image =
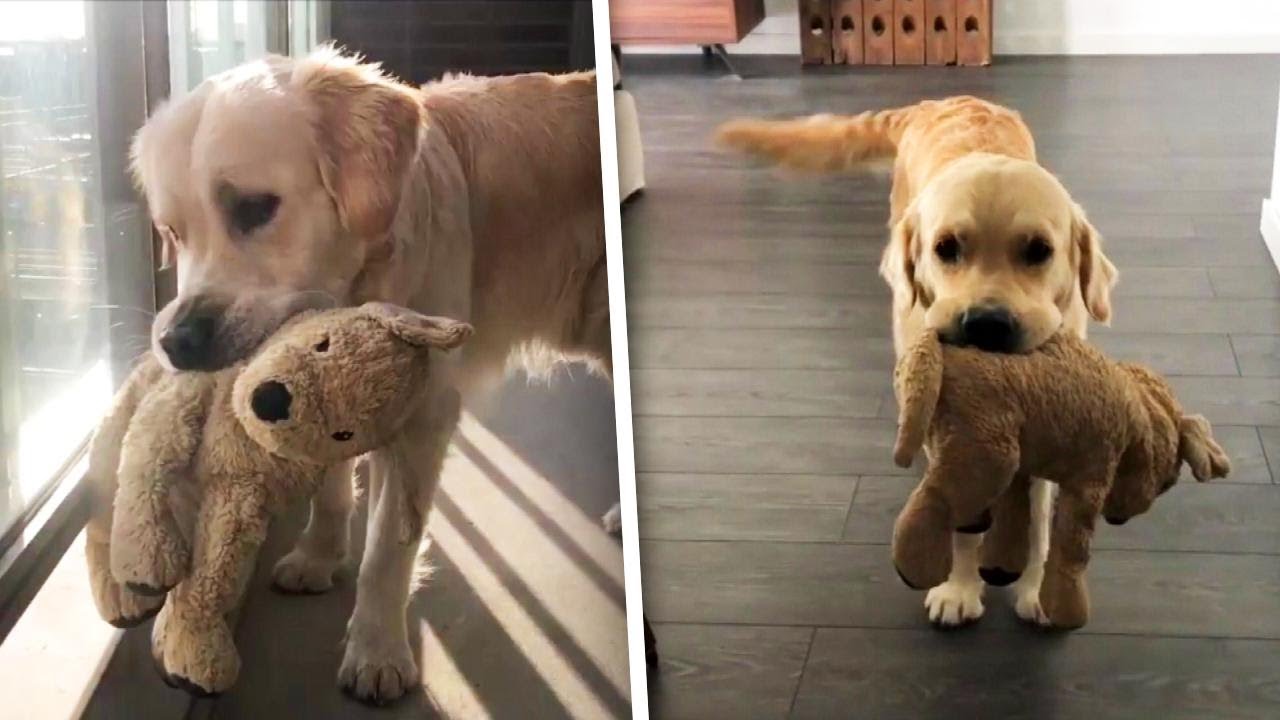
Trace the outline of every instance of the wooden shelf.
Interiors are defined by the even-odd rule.
[[[756,27],[764,18],[765,13],[763,0],[609,0],[612,43],[623,45],[666,44],[694,44],[698,45],[729,44],[738,42]]]

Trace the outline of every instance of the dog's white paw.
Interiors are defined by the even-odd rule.
[[[319,556],[296,547],[277,562],[273,569],[273,584],[279,590],[290,593],[324,593],[334,586],[334,576],[342,565],[343,557]]]
[[[1039,583],[1031,584],[1018,583],[1009,588],[1014,597],[1014,606],[1017,616],[1025,622],[1047,627],[1050,623],[1047,616],[1043,611],[1040,601],[1040,590]]]
[[[620,534],[622,530],[622,522],[620,504],[615,504],[602,516],[601,523],[605,531],[611,534]]]
[[[984,611],[982,600],[983,582],[948,581],[929,590],[924,601],[930,622],[941,627],[957,627],[975,621],[981,617]]]
[[[351,632],[346,642],[344,655],[338,674],[338,683],[343,690],[357,699],[367,703],[382,704],[396,700],[421,683],[419,673],[407,642],[403,635],[394,641],[384,637],[373,639],[363,636],[358,632]]]

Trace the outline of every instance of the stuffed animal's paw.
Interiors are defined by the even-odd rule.
[[[343,691],[364,702],[382,704],[395,700],[420,684],[418,669],[403,635],[394,638],[385,632],[371,633],[352,627],[348,635],[343,659],[338,676],[339,684]]]
[[[1068,577],[1061,573],[1047,573],[1040,590],[1040,603],[1049,627],[1068,630],[1082,627],[1087,623],[1090,611],[1088,594],[1083,577]]]
[[[161,595],[175,586],[187,576],[190,563],[190,549],[185,539],[176,530],[159,525],[133,535],[127,543],[113,542],[111,552],[111,569],[115,579],[137,593],[144,595]]]
[[[926,596],[925,603],[930,622],[936,626],[945,628],[961,626],[978,620],[984,613],[982,598],[983,585],[980,580],[970,581],[963,581],[952,579],[930,589]]]
[[[111,575],[108,563],[109,550],[106,544],[90,541],[86,545],[86,556],[89,567],[90,585],[96,607],[101,617],[112,625],[121,628],[133,627],[147,620],[159,611],[165,600],[164,595],[154,596],[140,595],[117,583]]]
[[[157,618],[152,634],[152,650],[157,669],[166,683],[198,697],[216,696],[234,685],[240,666],[240,660],[230,628],[222,617],[217,617],[210,620],[194,622],[178,617],[167,606]]]

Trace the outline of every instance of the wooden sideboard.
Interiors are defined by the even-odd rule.
[[[704,46],[737,43],[763,20],[765,13],[763,0],[609,0],[612,43],[620,45],[664,44],[694,44]]]

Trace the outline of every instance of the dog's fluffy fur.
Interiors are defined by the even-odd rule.
[[[480,78],[458,75],[417,89],[396,82],[371,65],[327,47],[303,59],[267,58],[218,75],[157,112],[137,135],[133,149],[134,168],[156,224],[177,260],[178,297],[158,314],[153,329],[156,356],[170,365],[161,337],[195,312],[213,327],[212,349],[201,365],[211,370],[237,361],[299,308],[300,295],[319,305],[385,301],[470,322],[477,330],[470,343],[431,379],[469,393],[504,370],[511,356],[586,360],[607,373],[611,368],[595,73]],[[428,420],[410,422],[401,438],[371,456],[369,531],[339,681],[360,698],[379,701],[395,698],[419,681],[404,626],[407,591],[426,514],[437,480],[430,450],[452,427]],[[275,567],[275,582],[288,591],[327,590],[347,551],[351,495],[349,467],[334,471],[313,503],[311,521],[294,550]],[[273,213],[262,212],[261,198],[278,197]]]
[[[852,170],[878,160],[893,159],[890,235],[880,270],[893,292],[893,332],[898,353],[925,328],[937,330],[943,338],[963,343],[961,324],[966,312],[979,307],[997,307],[1008,313],[1020,330],[1011,351],[1034,349],[1062,326],[1084,338],[1089,317],[1105,323],[1110,319],[1110,292],[1118,273],[1102,251],[1100,236],[1058,180],[1037,163],[1032,134],[1015,111],[972,97],[957,97],[853,116],[822,115],[785,121],[740,120],[724,124],[717,135],[720,143],[795,170],[826,172]],[[929,593],[926,602],[932,621],[949,626],[975,619],[983,612],[977,554],[979,536],[956,535],[956,560],[950,580]],[[1032,557],[1016,588],[1018,614],[1028,620],[1043,621],[1038,599],[1052,497],[1050,485],[1039,480],[1033,484]]]

